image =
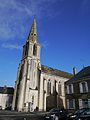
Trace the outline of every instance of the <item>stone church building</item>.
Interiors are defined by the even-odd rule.
[[[13,97],[12,110],[25,111],[33,111],[36,109],[38,109],[40,111],[44,111],[48,110],[52,108],[59,107],[65,107],[65,97],[64,82],[71,78],[72,76],[73,75],[62,71],[45,66],[40,64],[40,50],[41,46],[38,42],[36,27],[36,21],[35,17],[29,34],[29,35],[25,45],[23,46],[23,50],[22,59],[19,65],[18,70],[17,79],[15,83],[14,95]]]

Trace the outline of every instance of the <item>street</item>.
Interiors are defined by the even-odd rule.
[[[0,111],[0,120],[43,120],[42,115],[42,113],[33,112],[31,113],[20,112],[12,111]]]

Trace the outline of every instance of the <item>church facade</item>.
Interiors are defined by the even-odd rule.
[[[40,111],[44,111],[48,110],[52,108],[59,107],[65,107],[65,96],[64,83],[73,76],[73,75],[62,71],[45,66],[40,64],[40,50],[41,46],[38,42],[37,36],[36,25],[36,21],[35,17],[29,34],[29,35],[25,45],[23,47],[23,52],[22,59],[19,65],[18,70],[17,79],[15,83],[14,93],[12,106],[12,110],[25,111],[33,111],[36,109],[38,109]]]

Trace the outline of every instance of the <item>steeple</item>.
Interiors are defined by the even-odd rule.
[[[34,42],[32,43],[37,43],[37,37],[36,24],[36,17],[34,17],[33,23],[28,37],[27,41]]]

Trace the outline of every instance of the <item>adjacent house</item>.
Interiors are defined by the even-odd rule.
[[[12,102],[14,90],[14,88],[12,87],[3,86],[5,87],[0,87],[0,109],[4,109],[3,110],[7,108],[10,108],[12,106]]]
[[[66,98],[66,105],[67,109],[73,110],[77,110],[83,108],[90,108],[90,66],[86,67],[84,67],[81,71],[76,74],[76,68],[74,68],[74,76],[69,80],[65,82],[65,86]]]

